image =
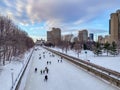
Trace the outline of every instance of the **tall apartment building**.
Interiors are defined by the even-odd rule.
[[[94,41],[94,34],[92,33],[90,33],[89,36],[90,41]]]
[[[88,31],[86,29],[78,32],[80,33],[78,35],[79,41],[83,43],[88,41]]]
[[[104,36],[99,35],[98,38],[98,42],[101,43],[102,43],[104,38],[102,37]]]
[[[47,31],[47,41],[52,43],[56,45],[58,45],[60,43],[61,39],[61,32],[60,28],[52,28],[52,31]]]
[[[112,13],[110,16],[109,25],[109,31],[110,37],[111,39],[110,38],[111,42],[116,41],[114,42],[118,42],[119,39],[120,41],[120,10],[117,10],[116,13]]]
[[[51,31],[47,31],[47,40],[48,42],[52,42],[52,32]]]

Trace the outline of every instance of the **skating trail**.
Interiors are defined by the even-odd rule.
[[[62,59],[61,58],[55,55],[55,57],[50,57],[51,53],[39,47],[39,50],[35,51],[32,63],[27,80],[25,88],[25,90],[120,90],[109,83],[105,83],[105,82],[99,79],[95,76],[90,74],[76,66],[65,60],[61,61],[63,62],[59,62],[57,61]],[[41,75],[40,70],[42,70],[46,67],[48,67],[49,71],[47,75],[48,75],[48,79],[46,83],[46,81],[44,81],[44,76],[47,74],[42,74]],[[48,64],[47,66],[47,61],[51,61],[51,64]],[[45,52],[45,58],[43,58],[43,52]],[[37,72],[34,71],[34,70],[37,66]],[[39,58],[41,54],[41,59],[39,59]]]

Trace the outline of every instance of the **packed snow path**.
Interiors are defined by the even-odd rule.
[[[57,61],[62,59],[60,57],[55,55],[54,58],[51,53],[41,48],[38,49],[40,50],[35,51],[32,60],[33,58],[30,70],[28,75],[27,80],[25,87],[25,90],[120,90],[120,89],[117,88],[109,83],[106,83],[100,79],[96,77],[95,76],[90,74],[78,67],[65,60],[59,61],[59,62]],[[45,78],[46,72],[45,74],[41,74],[40,70],[44,70],[45,68],[46,66],[49,70],[48,74],[48,80],[46,81],[44,81],[44,76]],[[51,65],[49,62],[47,66],[47,61],[51,61]],[[35,68],[37,68],[37,72],[35,72]],[[43,53],[44,51],[45,53],[44,55]],[[45,58],[44,57],[45,54]],[[40,58],[41,56],[41,60]]]

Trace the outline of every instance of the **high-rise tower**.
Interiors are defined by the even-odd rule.
[[[59,45],[61,40],[61,29],[59,28],[54,28],[53,26],[52,31],[47,31],[47,41],[52,43],[56,45]]]
[[[117,10],[116,13],[113,13],[109,16],[111,16],[109,22],[109,31],[111,38],[111,42],[116,41],[114,42],[118,42],[120,39],[120,10]]]
[[[80,33],[78,35],[79,41],[83,43],[88,41],[88,31],[86,29],[78,32]]]

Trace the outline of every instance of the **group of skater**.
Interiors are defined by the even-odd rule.
[[[47,61],[47,65],[52,63],[51,62],[51,61]]]
[[[47,65],[45,68],[40,70],[40,74],[43,75],[44,75],[44,81],[47,81],[48,80],[48,76],[49,72],[48,65],[51,65],[51,61],[49,60],[50,61],[46,61],[46,65]],[[45,58],[46,53],[49,53],[46,51],[45,51],[41,54],[39,54],[39,60],[42,60],[42,58]],[[55,57],[55,55],[54,54],[49,52],[50,58],[51,57]],[[58,63],[62,63],[62,56],[61,59],[58,60]],[[35,66],[35,72],[38,72],[37,68]]]
[[[44,81],[47,81],[48,79],[48,75],[47,75],[49,71],[49,70],[46,66],[44,70],[40,70],[40,73],[41,75],[44,74],[42,75],[46,74],[44,78]],[[37,68],[35,68],[35,72],[37,72]]]
[[[52,53],[53,54],[49,53],[50,57],[54,57],[56,56]]]
[[[43,58],[45,58],[45,53],[48,53],[46,52],[47,51],[43,52]],[[39,55],[39,59],[42,59],[42,55],[40,53]]]
[[[46,75],[44,77],[44,81],[47,81],[48,79],[48,74],[49,70],[47,66],[45,68],[40,70],[40,74],[42,75]],[[46,55],[47,51],[45,51],[41,54],[39,54],[39,59],[43,60],[41,59],[44,58],[45,58],[45,53]],[[51,61],[47,61],[46,64],[49,65],[51,64]],[[37,68],[35,68],[35,72],[37,72]],[[49,52],[49,54],[50,54],[50,53]],[[42,56],[42,54],[43,54],[43,55]],[[53,56],[53,55],[52,54],[52,56]]]
[[[60,61],[62,64],[62,60],[58,60],[58,64]]]
[[[40,70],[41,75],[42,74],[46,74],[44,73],[48,74],[49,70],[46,66],[44,70]]]

